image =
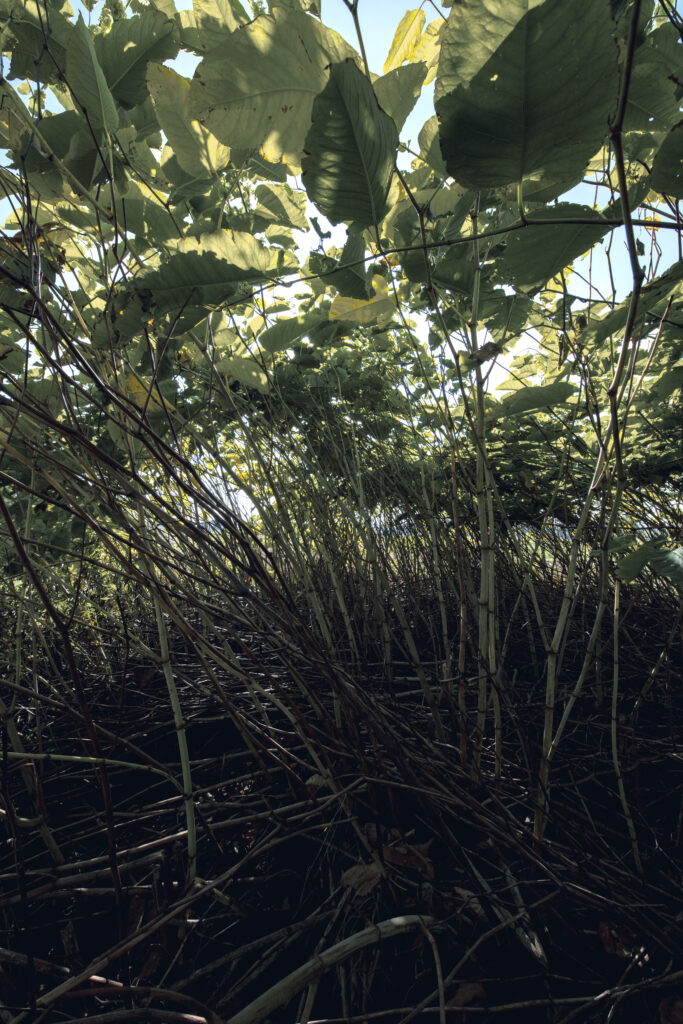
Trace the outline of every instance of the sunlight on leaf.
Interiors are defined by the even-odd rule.
[[[187,173],[200,178],[210,177],[227,164],[230,154],[229,149],[220,143],[199,121],[191,119],[189,112],[190,82],[171,69],[157,64],[150,64],[147,73],[147,82],[159,123],[180,165]]]
[[[422,31],[425,21],[425,12],[419,9],[406,11],[398,25],[383,68],[385,74],[411,60]]]
[[[224,143],[232,148],[258,149],[266,160],[276,163],[282,159],[295,168],[299,167],[306,133],[309,128],[313,101],[326,85],[328,65],[355,56],[354,50],[336,33],[309,16],[276,7],[272,15],[263,15],[232,34],[229,48],[219,46],[209,51],[195,72],[190,95],[190,114],[198,119]]]
[[[329,316],[330,320],[342,319],[356,324],[388,323],[397,310],[394,299],[390,297],[388,283],[382,275],[375,275],[373,279],[374,297],[366,301],[338,295],[334,300],[330,309]]]

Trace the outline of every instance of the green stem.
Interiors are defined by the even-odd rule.
[[[365,73],[369,78],[370,75],[369,66],[366,53],[358,16],[358,0],[344,0],[345,3],[352,17],[358,40],[364,67]]]

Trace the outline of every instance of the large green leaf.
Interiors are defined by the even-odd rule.
[[[414,51],[411,60],[416,63],[424,63],[428,70],[424,82],[425,86],[430,84],[436,77],[438,61],[440,55],[442,31],[445,25],[443,18],[439,17],[432,21],[426,26]]]
[[[664,141],[657,154],[652,167],[650,179],[651,187],[660,192],[683,200],[683,120],[673,128]]]
[[[418,139],[421,159],[440,175],[446,176],[447,172],[439,142],[439,128],[437,116],[433,115],[425,123],[419,134]]]
[[[255,190],[255,196],[258,204],[253,215],[258,216],[271,223],[278,224],[304,231],[308,229],[308,221],[306,217],[306,203],[304,193],[296,191],[286,184],[259,184]]]
[[[16,0],[11,6],[5,27],[16,41],[16,45],[9,47],[6,35],[3,44],[3,50],[12,50],[8,78],[27,78],[44,84],[57,81],[61,78],[59,69],[65,67],[68,41],[74,26],[55,8],[46,9],[44,4],[33,0]],[[49,39],[49,50],[46,44]]]
[[[192,120],[189,109],[190,82],[170,68],[151,63],[147,71],[147,83],[159,123],[182,169],[193,178],[203,179],[212,177],[229,160],[229,150],[224,146],[197,120]]]
[[[66,74],[70,90],[85,113],[91,126],[111,132],[117,129],[119,121],[116,105],[97,57],[93,42],[81,14],[69,38],[66,54]]]
[[[458,180],[475,188],[495,187],[523,180],[527,176],[543,172],[545,178],[566,180],[582,170],[602,143],[608,128],[608,119],[615,107],[618,84],[617,55],[608,0],[472,0],[463,0],[452,8],[443,34],[435,95],[442,149],[448,170]]]
[[[204,53],[225,41],[229,35],[249,19],[238,0],[193,0],[192,9],[178,12],[177,19],[180,26],[180,34],[184,46],[199,53]]]
[[[471,245],[465,246],[452,246],[437,256],[431,269],[431,279],[435,285],[466,294],[471,295],[474,279],[474,270]],[[426,267],[423,253],[418,253],[415,257],[415,271],[420,274],[420,264],[424,275],[421,279],[426,280]]]
[[[636,210],[641,204],[650,190],[650,180],[644,169],[642,175],[627,186],[627,197],[630,211]],[[602,216],[607,220],[623,218],[623,200],[619,191],[613,193],[613,198],[601,211]],[[634,174],[634,169],[629,167],[629,178]]]
[[[150,197],[145,198],[135,195],[117,197],[116,207],[117,223],[119,230],[141,237],[148,238],[153,245],[181,237],[183,228],[182,215],[175,218],[165,206]]]
[[[640,291],[636,321],[645,332],[654,324],[658,323],[663,313],[665,300],[673,293],[681,294],[683,290],[683,261],[679,260],[663,274]],[[621,331],[626,323],[632,300],[628,298],[601,318],[593,320],[581,334],[582,344],[591,350],[599,346],[608,337]]]
[[[312,253],[310,257],[310,267],[313,272],[320,274],[325,284],[334,287],[342,296],[365,300],[371,297],[372,289],[369,282],[365,260],[366,245],[363,234],[349,232],[348,236],[340,257],[336,260],[318,253]]]
[[[326,85],[328,65],[355,56],[354,51],[339,35],[308,15],[276,8],[272,16],[264,14],[231,35],[229,46],[219,46],[208,52],[195,72],[190,95],[190,113],[203,123],[225,144],[238,149],[258,149],[265,158],[273,163],[283,159],[294,168],[299,168],[305,136],[310,124],[313,101]]]
[[[147,94],[146,77],[147,66],[150,61],[161,62],[169,58],[174,58],[178,51],[178,44],[174,37],[175,24],[158,11],[149,9],[141,15],[115,21],[109,32],[95,37],[95,50],[112,94],[120,102],[131,108],[143,102]]]
[[[390,117],[380,108],[370,83],[351,59],[332,65],[328,84],[314,102],[312,114],[313,123],[305,142],[305,154],[302,164],[302,180],[310,199],[333,224],[351,220],[358,229],[378,223],[385,214],[398,140],[396,128]]]
[[[618,576],[626,582],[632,582],[646,566],[650,567],[653,571],[672,580],[679,588],[683,589],[683,547],[668,550],[661,548],[657,542],[645,542],[640,547],[621,558],[618,565],[617,572]]]
[[[32,137],[24,158],[24,164],[31,182],[43,195],[63,196],[69,194],[72,184],[64,179],[47,149],[56,155],[81,184],[86,191],[103,177],[104,171],[98,147],[99,137],[94,138],[82,116],[73,109],[42,119],[40,123],[40,137]]]
[[[680,118],[680,98],[677,81],[680,77],[680,68],[683,57],[680,37],[672,24],[665,24],[650,34],[634,54],[624,125],[626,132],[635,131],[647,134],[665,132]]]
[[[484,311],[480,310],[480,316],[486,323],[486,328],[496,343],[508,340],[522,333],[529,325],[529,321],[532,310],[532,301],[528,297],[517,294],[506,294],[503,289],[493,288],[486,298],[484,305]]]
[[[160,148],[162,144],[162,138],[159,132],[160,128],[153,102],[147,88],[145,101],[126,112],[123,119],[129,118],[132,125],[137,129],[137,139],[145,139],[155,148]]]
[[[660,550],[652,554],[649,559],[648,563],[654,572],[671,580],[683,591],[683,546],[672,550]]]
[[[329,317],[331,321],[342,320],[349,323],[366,325],[378,322],[381,326],[385,326],[389,323],[396,312],[396,305],[394,296],[390,294],[387,280],[380,273],[373,276],[374,295],[369,300],[352,298],[340,295],[335,298],[329,311]]]
[[[475,200],[474,192],[455,183],[449,186],[444,185],[437,192],[432,188],[419,191],[413,195],[421,205],[428,201],[428,208],[427,212],[430,219],[447,218],[445,230],[445,238],[449,240],[459,237],[461,226],[472,210]]]
[[[506,396],[492,412],[495,419],[521,415],[540,409],[551,408],[566,401],[576,390],[575,385],[565,381],[557,381],[544,386],[535,386],[522,388]]]
[[[237,151],[232,162],[237,166],[243,164],[248,168],[250,176],[256,179],[263,179],[267,181],[272,181],[284,184],[291,173],[286,164],[282,163],[272,163],[264,159],[261,154],[254,151],[249,152]]]
[[[383,110],[392,118],[399,132],[403,127],[406,119],[415,105],[421,90],[427,70],[426,65],[422,62],[407,65],[390,71],[373,82],[373,87],[378,101]]]
[[[240,287],[268,280],[287,268],[281,252],[275,254],[258,242],[251,234],[227,230],[222,230],[210,234],[183,239],[173,246],[174,253],[159,269],[143,275],[136,280],[135,287],[138,292],[149,297],[149,301],[158,312],[166,312],[190,305],[194,307],[216,307],[240,294],[246,294],[247,289]]]
[[[268,379],[263,369],[255,358],[247,356],[226,356],[216,362],[215,366],[218,372],[225,374],[229,382],[232,378],[245,386],[255,389],[261,393],[266,393],[268,389]]]
[[[26,366],[26,361],[27,355],[25,347],[19,344],[12,342],[5,342],[0,335],[0,372],[2,375],[7,374],[15,374],[20,373]],[[4,309],[7,303],[5,292],[5,286],[0,287],[0,303]],[[30,305],[30,300],[26,300],[27,305]]]
[[[305,336],[315,327],[321,324],[327,323],[327,319],[315,313],[282,320],[272,326],[262,331],[258,336],[258,341],[264,351],[271,354],[285,350]]]
[[[610,229],[599,214],[589,207],[565,203],[533,212],[533,223],[509,235],[505,251],[496,264],[502,283],[511,283],[524,290],[530,291],[542,287],[547,281],[594,245]],[[556,221],[573,218],[597,222],[595,226],[588,224],[557,223]]]

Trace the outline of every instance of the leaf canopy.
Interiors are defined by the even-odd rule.
[[[680,581],[680,553],[652,541],[651,522],[675,508],[683,465],[680,450],[683,271],[679,250],[681,181],[680,38],[662,3],[642,0],[632,54],[626,49],[636,4],[622,0],[456,0],[446,21],[413,8],[400,20],[381,77],[365,67],[352,45],[323,23],[317,0],[276,0],[244,6],[237,0],[193,0],[191,10],[177,11],[173,0],[85,3],[82,17],[64,0],[0,0],[7,77],[0,79],[0,142],[7,155],[0,180],[13,205],[0,240],[0,432],[6,500],[16,523],[25,524],[34,496],[59,485],[61,505],[37,516],[45,566],[59,545],[87,545],[95,523],[114,545],[133,504],[120,474],[145,489],[144,513],[159,507],[164,573],[188,537],[171,536],[173,508],[213,539],[219,490],[236,496],[237,522],[250,502],[249,535],[277,553],[277,572],[323,572],[326,590],[312,617],[351,594],[363,565],[378,568],[368,590],[389,627],[376,652],[383,659],[401,611],[387,578],[404,555],[460,587],[457,546],[462,537],[489,583],[500,563],[509,579],[546,578],[546,558],[589,581],[598,544],[613,582],[620,556],[625,574],[648,565],[664,588]],[[404,126],[437,70],[436,104],[419,133]],[[411,659],[410,631],[419,614],[398,624],[396,639]],[[191,81],[170,65],[178,53],[197,64]],[[622,129],[615,121],[620,81],[628,82]],[[187,570],[203,586],[214,555]],[[366,640],[339,608],[350,645]],[[476,580],[463,598],[481,616]],[[622,535],[622,547],[609,547],[605,524]],[[438,659],[445,665],[453,650],[446,638]],[[634,232],[622,232],[627,207]]]

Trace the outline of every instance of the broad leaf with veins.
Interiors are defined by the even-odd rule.
[[[608,0],[463,0],[453,7],[443,33],[435,96],[436,110],[439,118],[441,147],[449,173],[462,183],[479,189],[516,183],[542,171],[546,177],[565,182],[584,169],[607,135],[609,117],[615,110],[618,85],[617,52]]]

